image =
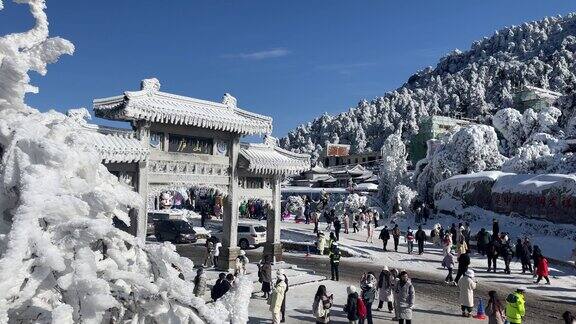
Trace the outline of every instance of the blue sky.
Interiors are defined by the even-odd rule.
[[[219,101],[225,91],[234,94],[242,108],[274,117],[275,136],[283,136],[291,129],[325,112],[336,114],[356,105],[363,98],[371,99],[399,86],[413,73],[427,66],[435,65],[440,57],[456,48],[467,50],[473,41],[492,34],[496,29],[552,15],[565,14],[576,10],[576,2],[551,0],[417,1],[327,1],[305,0],[277,1],[221,1],[217,0],[195,1],[102,0],[96,1],[48,0],[48,13],[51,24],[51,35],[65,37],[76,45],[76,54],[50,66],[46,78],[32,75],[33,83],[40,87],[40,93],[28,96],[28,103],[44,111],[52,108],[62,110],[83,106],[91,109],[91,99],[120,94],[126,90],[137,90],[141,79],[154,76],[160,79],[164,91],[210,100]],[[0,34],[26,30],[34,24],[25,7],[5,1],[5,9],[0,12]],[[95,121],[109,125],[114,123]]]

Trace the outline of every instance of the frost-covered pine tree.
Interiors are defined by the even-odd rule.
[[[382,160],[379,167],[379,195],[382,201],[386,203],[389,199],[391,193],[397,185],[400,185],[407,172],[407,156],[405,144],[402,140],[400,130],[388,136],[381,149]],[[402,129],[400,125],[399,130]]]
[[[19,0],[15,2],[28,4],[36,25],[29,31],[0,37],[0,146],[3,152],[0,167],[0,286],[0,322],[29,323],[98,323],[121,322],[144,323],[247,323],[247,312],[252,283],[248,278],[241,278],[234,289],[216,303],[208,304],[193,295],[193,262],[176,254],[173,244],[148,244],[112,226],[113,217],[128,224],[127,209],[142,200],[131,188],[117,180],[101,163],[98,153],[81,137],[77,120],[54,111],[43,114],[25,104],[25,93],[38,91],[29,82],[29,71],[46,74],[46,64],[54,62],[63,54],[72,54],[74,48],[71,43],[58,37],[48,39],[48,25],[44,0]]]

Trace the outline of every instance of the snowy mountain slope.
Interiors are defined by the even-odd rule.
[[[576,14],[570,14],[565,17],[549,17],[542,20],[504,28],[490,37],[474,42],[466,53],[456,50],[440,60],[436,67],[424,69],[411,76],[404,85],[393,91],[370,101],[363,100],[355,107],[346,112],[333,116],[325,114],[291,131],[281,142],[282,147],[298,152],[311,153],[314,160],[325,146],[326,142],[351,144],[353,152],[378,151],[388,135],[393,133],[400,124],[405,141],[418,131],[418,122],[422,117],[433,114],[453,116],[458,115],[470,118],[476,118],[490,125],[490,115],[498,109],[511,106],[514,89],[524,85],[532,85],[572,95],[575,86]],[[566,109],[572,109],[572,101],[568,101]]]

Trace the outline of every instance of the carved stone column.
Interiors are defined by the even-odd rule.
[[[222,271],[227,271],[234,268],[236,258],[237,258],[240,249],[237,245],[238,241],[237,237],[238,219],[238,196],[239,192],[238,183],[238,174],[237,163],[240,146],[239,142],[240,138],[239,135],[234,135],[230,143],[229,152],[230,167],[228,193],[224,206],[223,223],[223,234],[222,247],[217,268]]]
[[[280,241],[281,219],[281,190],[280,181],[281,183],[280,175],[276,175],[273,180],[272,185],[272,192],[273,196],[272,201],[272,207],[274,210],[274,217],[267,217],[267,241],[264,247],[264,255],[269,255],[275,261],[282,261],[282,246]]]
[[[135,220],[131,218],[131,227],[130,232],[145,242],[147,229],[147,221],[148,213],[147,215],[148,187],[148,165],[147,161],[142,161],[138,163],[138,168],[136,185],[136,189],[142,198],[143,200],[136,210]],[[133,123],[133,128],[135,131],[136,136],[140,141],[144,147],[148,147],[150,134],[150,122],[144,121],[138,121]]]

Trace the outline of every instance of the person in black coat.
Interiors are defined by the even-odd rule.
[[[387,226],[385,226],[381,231],[379,237],[382,241],[383,239],[383,251],[386,252],[387,250],[387,243],[390,238],[390,234],[389,230]]]
[[[344,311],[346,314],[347,318],[350,322],[354,322],[359,320],[358,307],[358,300],[359,296],[357,292],[357,288],[352,285],[347,287],[347,290],[348,296],[346,305],[344,307]]]
[[[505,265],[505,271],[506,275],[511,273],[510,268],[510,263],[512,259],[513,255],[513,250],[509,242],[509,241],[504,238],[501,242],[500,254],[502,257],[504,261]]]
[[[457,284],[460,278],[460,277],[464,275],[466,271],[467,271],[470,264],[470,257],[468,253],[462,253],[458,258],[458,269],[456,277],[454,281],[455,281]]]
[[[494,273],[495,271],[496,273],[497,265],[497,261],[499,254],[500,245],[498,240],[493,239],[487,244],[486,248],[486,252],[488,263],[488,271],[489,273],[492,268]]]
[[[415,235],[415,239],[416,239],[418,246],[418,252],[419,254],[423,254],[424,250],[424,244],[427,238],[426,233],[422,230],[422,226],[419,226],[417,231]]]
[[[226,279],[226,274],[224,273],[219,273],[219,278],[216,282],[211,291],[211,298],[215,301],[216,301],[220,298],[225,294],[226,294],[231,287],[231,286],[230,282]]]
[[[452,238],[452,243],[453,241],[455,245],[457,241],[457,234],[458,230],[456,228],[456,224],[454,223],[452,223],[450,230],[450,231]]]
[[[339,241],[339,236],[341,228],[341,221],[336,217],[335,216],[333,223],[335,232],[336,240],[337,241]]]
[[[499,238],[499,236],[500,230],[498,221],[494,218],[493,220],[492,229],[492,239],[495,240]]]

